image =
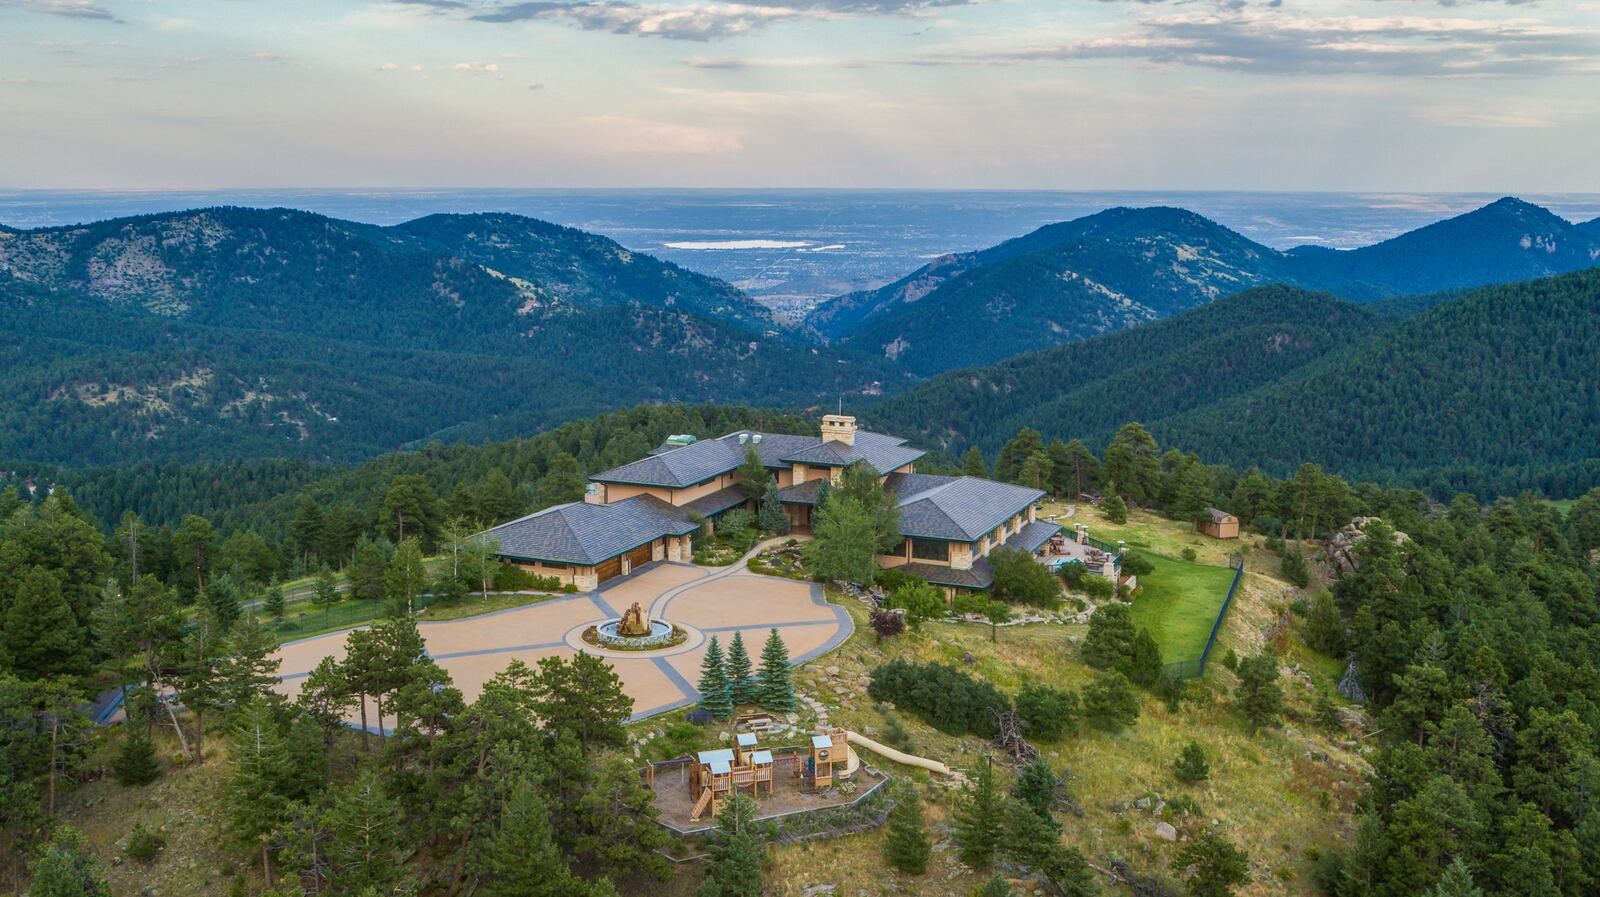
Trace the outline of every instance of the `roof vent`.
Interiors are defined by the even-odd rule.
[[[750,439],[753,444],[760,444],[763,438],[762,434],[758,433],[751,435]]]
[[[738,438],[739,444],[743,445],[748,443],[750,437],[748,433],[740,433]]]
[[[692,434],[675,434],[667,437],[666,444],[677,446],[685,446],[695,443],[697,438]]]

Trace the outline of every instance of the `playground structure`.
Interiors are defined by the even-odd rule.
[[[699,752],[689,768],[689,791],[695,802],[689,815],[690,821],[698,821],[709,811],[713,819],[720,812],[722,801],[737,789],[746,789],[752,796],[759,797],[764,789],[769,796],[773,793],[774,759],[771,751],[758,749],[756,736],[750,732],[736,735],[735,748]]]
[[[744,731],[734,736],[734,747],[700,752],[684,761],[686,789],[692,803],[685,814],[691,823],[706,817],[716,818],[727,796],[736,791],[743,791],[754,797],[772,797],[780,780],[786,785],[785,791],[798,795],[822,795],[833,791],[840,780],[852,777],[860,767],[859,760],[849,748],[848,733],[841,729],[831,729],[812,736],[808,746],[780,748],[776,751],[761,749],[756,734]],[[646,785],[655,788],[656,768],[653,764],[645,773]]]

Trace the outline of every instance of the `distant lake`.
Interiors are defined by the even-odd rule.
[[[509,189],[505,190],[340,190],[172,192],[0,191],[0,224],[26,228],[215,205],[286,206],[374,224],[391,224],[438,212],[504,211],[527,215],[609,236],[626,246],[732,282],[774,306],[797,310],[827,297],[889,282],[944,253],[982,248],[1056,221],[1079,217],[1113,206],[1171,205],[1191,209],[1266,245],[1281,248],[1310,243],[1344,249],[1365,245],[1492,202],[1497,194],[792,190]],[[1600,194],[1532,194],[1521,196],[1575,222],[1600,217]]]

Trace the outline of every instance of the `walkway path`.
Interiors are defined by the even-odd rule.
[[[751,573],[746,566],[759,547],[727,568],[709,568],[674,562],[653,563],[630,576],[609,581],[599,591],[564,596],[521,607],[456,620],[417,623],[430,656],[448,671],[468,701],[475,699],[486,682],[515,659],[531,665],[548,656],[571,656],[580,650],[607,658],[623,681],[624,690],[635,702],[634,720],[694,703],[700,697],[693,684],[711,635],[725,643],[741,632],[751,655],[756,657],[771,628],[777,628],[789,649],[792,662],[801,663],[833,649],[850,636],[853,626],[846,610],[827,603],[820,585]],[[651,616],[681,625],[690,632],[686,643],[661,652],[635,653],[597,649],[582,642],[581,633],[590,625],[617,617],[634,602],[650,609]],[[313,637],[281,646],[280,692],[291,698],[298,693],[301,682],[325,655],[343,659],[348,631]],[[374,708],[368,707],[369,725],[376,723]]]

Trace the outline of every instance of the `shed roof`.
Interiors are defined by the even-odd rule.
[[[1237,521],[1237,518],[1231,514],[1213,507],[1208,507],[1203,510],[1213,523],[1221,523],[1229,521]]]

